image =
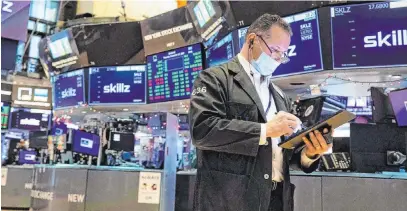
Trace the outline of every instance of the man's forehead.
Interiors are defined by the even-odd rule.
[[[277,25],[273,25],[265,34],[264,36],[263,34],[264,39],[266,39],[268,44],[270,45],[277,46],[282,50],[286,51],[287,50],[289,45],[290,45],[291,37],[289,33],[281,27]]]

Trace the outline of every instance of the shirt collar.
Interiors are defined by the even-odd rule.
[[[243,68],[250,78],[252,78],[252,75],[258,75],[260,74],[256,71],[251,71],[255,68],[239,53],[237,56],[239,61]]]

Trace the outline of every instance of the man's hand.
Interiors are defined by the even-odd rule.
[[[332,144],[327,144],[325,139],[322,135],[318,130],[313,131],[315,132],[310,132],[309,135],[311,142],[307,137],[303,137],[303,140],[306,145],[305,152],[307,157],[313,159],[317,156],[318,156],[328,151],[332,146]],[[328,129],[325,128],[323,132],[326,133],[328,133]]]
[[[277,114],[273,119],[267,122],[266,127],[266,136],[268,137],[275,138],[279,137],[283,135],[291,135],[293,132],[301,122],[297,117],[292,114],[282,111],[281,111],[277,113]]]

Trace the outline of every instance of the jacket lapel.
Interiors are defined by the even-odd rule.
[[[264,120],[265,121],[267,121],[266,115],[261,101],[259,96],[252,82],[247,74],[239,62],[237,57],[235,57],[233,61],[235,62],[230,63],[229,71],[230,70],[231,70],[237,74],[234,77],[234,79],[241,87],[253,101],[257,106],[260,113]]]
[[[288,112],[288,109],[285,102],[286,102],[284,95],[280,89],[279,91],[279,88],[274,86],[271,82],[268,89],[271,91],[277,110],[277,112],[279,111],[283,111]]]

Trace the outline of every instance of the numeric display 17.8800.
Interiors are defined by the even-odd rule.
[[[398,2],[383,2],[367,4],[341,6],[331,8],[332,35],[333,49],[333,58],[334,68],[338,69],[353,68],[362,68],[392,66],[407,66],[407,5],[403,0]]]

